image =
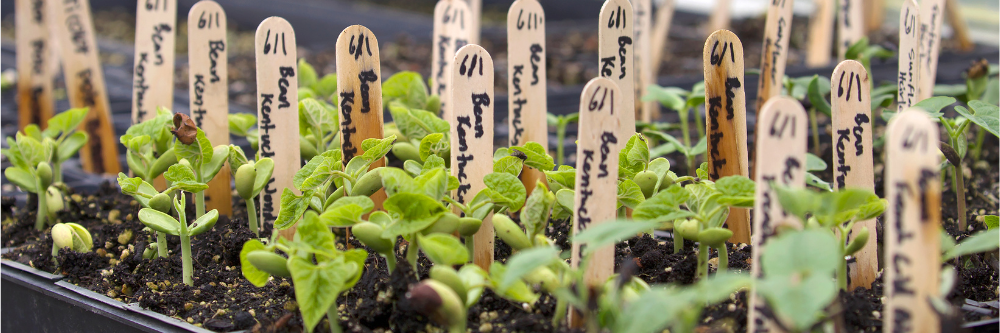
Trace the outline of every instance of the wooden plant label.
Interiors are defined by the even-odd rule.
[[[341,32],[337,40],[337,55],[336,59],[340,117],[341,143],[343,158],[343,165],[347,165],[350,159],[364,153],[362,142],[368,138],[383,139],[383,116],[379,49],[377,39],[369,29],[358,24],[348,27]],[[384,190],[380,190],[371,196],[377,208],[381,209],[386,196]],[[385,158],[372,164],[371,168],[385,166]]]
[[[117,174],[120,170],[117,151],[118,139],[114,133],[110,112],[110,106],[105,87],[104,75],[100,64],[97,44],[94,36],[89,1],[85,0],[52,2],[52,14],[56,29],[57,43],[62,51],[64,74],[71,108],[87,107],[91,108],[80,128],[89,134],[89,141],[80,150],[80,159],[84,170],[92,173]]]
[[[456,200],[464,204],[470,202],[474,195],[486,187],[483,180],[486,175],[492,172],[493,157],[494,81],[493,59],[481,46],[471,44],[461,48],[454,57],[450,77],[454,84],[451,95],[452,117],[446,119],[452,124],[450,133],[451,155],[451,174],[458,178],[459,186],[455,194]],[[473,236],[474,244],[473,263],[487,270],[493,261],[494,249],[494,231],[490,216],[487,216],[477,234]]]
[[[272,158],[276,163],[271,179],[260,194],[261,222],[273,222],[279,213],[281,192],[286,188],[298,193],[293,184],[293,176],[300,168],[298,105],[296,40],[293,28],[287,21],[279,17],[268,17],[258,26],[255,36],[255,54],[257,70],[256,76],[258,109],[259,151],[261,158]]]
[[[17,28],[15,32],[18,53],[16,58],[18,78],[18,108],[19,130],[23,130],[28,124],[37,124],[44,129],[47,125],[46,121],[54,115],[53,78],[51,63],[53,59],[49,37],[49,17],[51,13],[48,9],[47,4],[49,0],[16,0],[15,12]]]
[[[809,34],[806,58],[806,64],[811,67],[817,67],[824,66],[830,63],[833,40],[833,30],[836,4],[836,0],[819,0],[814,3],[816,8],[809,24]]]
[[[764,39],[762,50],[761,61],[756,109],[758,114],[767,100],[775,96],[781,95],[783,88],[783,82],[788,52],[788,45],[791,34],[790,30],[793,16],[793,1],[783,0],[774,0],[769,3]]]
[[[937,66],[940,51],[941,27],[943,23],[945,0],[923,0],[920,4],[920,27],[919,31],[920,41],[920,55],[919,96],[918,101],[932,97],[936,78]]]
[[[880,29],[883,23],[884,18],[885,6],[884,0],[868,0],[864,2],[866,6],[864,10],[864,15],[866,23],[866,32],[872,32]]]
[[[548,145],[547,108],[547,89],[545,27],[545,15],[542,7],[537,0],[518,0],[511,5],[507,18],[508,54],[508,90],[511,96],[508,98],[509,146],[517,146],[529,141],[537,142],[547,149]],[[542,171],[527,167],[522,171],[521,178],[529,194],[539,180],[546,181]]]
[[[715,3],[715,7],[709,19],[709,31],[713,31],[729,29],[731,17],[730,12],[730,6],[731,0],[717,0]]]
[[[753,263],[759,263],[761,254],[769,238],[775,235],[778,226],[788,226],[801,229],[802,223],[796,216],[786,213],[778,200],[777,195],[770,185],[773,182],[787,187],[800,188],[805,186],[805,164],[808,138],[807,113],[796,99],[785,96],[778,96],[768,100],[758,114],[756,155],[759,159],[755,169],[756,189],[753,221],[755,233],[753,233]],[[749,305],[751,310],[748,315],[748,332],[756,332],[758,328],[770,331],[780,331],[779,326],[763,315],[767,305],[754,292],[750,297]],[[752,275],[759,278],[761,274],[760,265],[752,265]]]
[[[618,115],[621,119],[617,133],[624,138],[630,138],[635,132],[635,96],[634,92],[635,78],[637,69],[634,62],[633,27],[633,8],[628,0],[607,0],[602,7],[600,15],[599,28],[599,64],[600,76],[611,79],[623,93],[620,97],[621,101],[621,108]],[[627,139],[619,143],[624,146]]]
[[[710,35],[705,44],[703,58],[705,77],[706,111],[706,132],[708,136],[709,174],[712,181],[726,176],[737,175],[748,176],[748,165],[746,115],[744,83],[744,57],[742,45],[738,37],[728,30],[719,30]],[[727,227],[734,233],[729,241],[733,243],[750,243],[750,218],[747,209],[732,208],[726,222]]]
[[[138,0],[136,18],[134,71],[133,78],[132,113],[133,124],[156,117],[158,107],[162,107],[173,110],[173,93],[176,20],[177,12],[176,1],[164,0]]]
[[[974,47],[973,43],[970,38],[967,24],[961,12],[960,6],[956,0],[945,0],[945,14],[949,19],[949,24],[952,28],[953,32],[953,39],[957,41],[960,50],[965,51],[971,51]]]
[[[651,71],[653,59],[651,54],[652,40],[652,6],[650,0],[632,0],[633,8],[633,16],[635,21],[634,28],[634,50],[635,71],[638,75],[634,76],[635,82],[634,95],[641,100],[641,96],[645,93],[646,87],[655,81],[656,73]],[[652,110],[658,103],[654,101],[642,102],[639,111],[640,119],[645,122],[652,122],[655,118]]]
[[[898,53],[899,57],[898,70],[898,92],[897,101],[898,107],[897,111],[905,110],[919,101],[920,91],[919,83],[920,65],[919,15],[916,3],[912,0],[905,0],[900,10],[899,48]]]
[[[941,262],[940,251],[940,207],[941,185],[939,172],[938,127],[925,113],[911,108],[911,112],[902,112],[892,119],[887,127],[886,155],[885,194],[889,202],[885,214],[885,292],[883,328],[885,332],[938,332],[940,320],[929,299],[939,296],[939,282]]]
[[[211,143],[216,146],[229,144],[228,109],[228,90],[227,27],[226,14],[220,5],[210,0],[203,0],[193,5],[188,15],[188,48],[190,105],[191,117],[199,128],[203,130]],[[210,182],[205,196],[206,210],[217,209],[222,215],[232,215],[230,176],[230,167],[227,162],[215,177]]]
[[[839,0],[840,6],[837,16],[837,21],[839,45],[837,52],[839,62],[844,60],[846,50],[864,36],[864,29],[865,25],[863,15],[863,0]]]
[[[622,109],[622,91],[611,79],[599,77],[591,80],[584,88],[581,95],[579,131],[577,149],[577,161],[575,182],[577,186],[574,199],[573,224],[573,235],[592,226],[612,220],[616,217],[616,191],[610,190],[617,187],[618,159],[617,146],[623,143],[625,137],[618,133],[621,116],[615,113],[632,111],[628,109]],[[585,272],[585,281],[589,286],[602,285],[614,272],[614,246],[609,246],[594,252]],[[575,268],[579,266],[583,257],[581,244],[574,242],[572,246],[571,266]],[[571,323],[576,322],[576,311],[570,311]]]
[[[836,67],[831,78],[831,96],[834,156],[833,157],[834,189],[859,188],[875,192],[873,164],[871,104],[870,93],[870,79],[866,70],[861,63],[854,60],[845,60]],[[868,228],[870,235],[865,247],[855,254],[853,260],[848,262],[849,290],[857,287],[870,288],[878,273],[877,233],[871,232],[876,230],[876,219],[856,222],[848,236],[848,242],[864,227]]]
[[[479,44],[480,42],[481,32],[482,0],[464,0],[467,4],[469,8],[470,18],[472,23],[469,36],[469,43],[474,44]]]
[[[468,5],[463,0],[440,0],[435,6],[432,44],[432,64],[431,79],[432,83],[431,94],[439,95],[441,102],[440,108],[443,119],[451,119],[449,103],[451,99],[446,95],[451,92],[450,87],[451,74],[453,71],[451,67],[454,56],[461,47],[469,44],[472,28],[471,15]]]
[[[653,75],[651,83],[656,83],[657,74],[661,65],[664,60],[664,52],[668,41],[670,28],[675,8],[674,0],[662,0],[659,5],[656,14],[656,18],[654,22],[651,40],[651,49],[650,53],[651,61],[651,71]],[[653,103],[654,108],[653,117],[656,118],[659,107],[659,103]],[[643,91],[645,94],[645,87],[642,87]]]

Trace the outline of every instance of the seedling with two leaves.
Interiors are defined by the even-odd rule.
[[[176,219],[172,216],[157,209],[149,208],[140,209],[138,216],[140,221],[149,228],[162,233],[180,237],[182,254],[182,274],[183,282],[189,286],[193,286],[193,269],[191,247],[191,237],[201,234],[211,229],[215,224],[219,215],[217,210],[213,210],[198,217],[194,222],[189,225],[185,209],[185,196],[182,191],[173,201],[173,206],[178,217]]]
[[[664,132],[656,131],[644,131],[643,134],[663,141],[674,146],[675,150],[685,155],[689,172],[693,175],[696,168],[696,155],[705,154],[707,148],[705,130],[699,109],[705,102],[704,83],[703,81],[694,85],[690,91],[675,87],[661,87],[657,85],[650,85],[647,89],[647,94],[642,97],[643,101],[657,101],[666,108],[676,110],[680,119],[682,136],[680,140]],[[689,113],[694,109],[695,125],[698,140],[692,144],[689,122]]]
[[[73,251],[82,253],[89,252],[93,246],[93,239],[88,230],[81,225],[76,223],[67,222],[53,225],[50,231],[53,244],[51,253],[53,261],[55,263],[60,249],[67,248]]]
[[[246,201],[249,227],[259,238],[259,228],[256,211],[256,203],[255,199],[270,180],[274,169],[274,163],[272,159],[268,158],[261,158],[255,162],[247,159],[241,148],[230,144],[228,160],[235,179],[235,185],[238,195]]]

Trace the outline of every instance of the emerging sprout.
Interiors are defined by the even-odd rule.
[[[271,178],[273,172],[274,166],[273,160],[269,158],[263,158],[255,162],[247,160],[241,148],[230,144],[228,158],[231,166],[234,173],[235,185],[238,195],[246,201],[248,217],[249,227],[259,238],[259,228],[257,218],[255,197],[257,197]]]
[[[63,248],[68,248],[73,251],[78,252],[88,252],[93,246],[92,236],[83,226],[76,223],[60,223],[53,226],[51,230],[51,235],[53,242],[52,252],[53,262],[58,254],[59,250]]]
[[[450,333],[456,333],[465,332],[466,322],[466,309],[462,301],[456,292],[444,283],[433,280],[426,280],[413,287],[407,292],[406,297],[415,310],[428,317],[435,322],[441,325],[447,326]]]
[[[174,203],[174,207],[180,220],[158,210],[147,208],[141,209],[138,215],[140,221],[148,227],[156,231],[171,235],[178,236],[181,238],[182,253],[182,266],[183,282],[189,286],[193,286],[193,282],[192,278],[193,272],[190,237],[203,233],[211,229],[215,224],[219,215],[217,210],[213,210],[201,216],[193,223],[188,225],[186,217],[185,206],[185,197],[182,191]]]

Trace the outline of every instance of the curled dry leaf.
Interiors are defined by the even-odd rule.
[[[176,113],[173,119],[174,129],[171,131],[178,140],[184,144],[191,144],[196,141],[197,133],[197,127],[194,121],[187,115],[180,113]]]

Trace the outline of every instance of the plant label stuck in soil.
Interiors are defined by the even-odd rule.
[[[667,43],[675,7],[674,0],[663,0],[658,4],[653,25],[650,46],[650,65],[651,81],[640,87],[644,96],[649,85],[657,83],[659,70],[664,59],[664,53]],[[659,103],[652,101],[648,106],[651,119],[659,119],[660,114]]]
[[[156,117],[158,108],[162,107],[173,111],[174,67],[176,22],[177,10],[176,1],[172,2],[168,0],[139,0],[137,6],[136,17],[132,104],[132,123],[136,124]]]
[[[836,0],[819,0],[814,3],[815,10],[809,21],[809,32],[807,43],[806,66],[815,67],[825,66],[830,63],[833,43],[833,35],[834,19],[836,11]]]
[[[347,165],[350,159],[364,153],[362,142],[368,138],[383,139],[383,118],[381,77],[378,41],[369,29],[360,25],[353,25],[343,30],[337,40],[337,83],[340,113],[341,146],[343,157],[343,165]],[[371,196],[375,204],[375,208],[380,210],[386,198],[385,191],[381,189]],[[384,158],[371,164],[371,168],[386,166]]]
[[[839,41],[837,52],[839,61],[845,60],[846,51],[853,45],[865,36],[864,29],[863,0],[839,0],[839,6],[837,14],[837,32]]]
[[[214,1],[204,0],[193,5],[188,15],[188,30],[189,93],[191,117],[214,146],[230,144],[228,121],[229,108],[227,38],[227,22],[226,15],[222,7]],[[232,194],[230,182],[231,175],[230,167],[227,162],[208,184],[209,188],[205,192],[205,203],[208,210],[216,209],[222,215],[232,215]]]
[[[923,111],[911,108],[908,112],[903,112],[894,117],[887,126],[885,188],[885,193],[888,203],[885,215],[885,292],[883,328],[887,332],[937,332],[940,327],[940,319],[930,300],[939,296],[939,287],[941,260],[940,243],[941,231],[940,216],[941,184],[939,170],[938,127]]]
[[[300,168],[299,124],[296,43],[293,27],[285,19],[278,17],[270,17],[261,22],[256,31],[255,40],[256,73],[258,110],[259,152],[261,158],[270,158],[276,161],[271,179],[260,194],[261,218],[262,223],[273,223],[279,213],[281,193],[286,190],[299,194],[293,183],[293,177]],[[281,232],[283,236],[290,238],[296,230],[292,227]]]
[[[469,7],[464,0],[441,0],[435,5],[432,42],[431,93],[439,96],[441,101],[440,110],[443,119],[451,119],[449,103],[451,99],[447,95],[450,91],[450,82],[452,70],[451,66],[454,56],[460,48],[470,43],[473,22],[471,16]]]
[[[28,124],[36,124],[44,129],[48,119],[54,115],[53,76],[51,63],[54,61],[51,47],[49,31],[50,12],[46,3],[53,0],[17,0],[15,8],[16,28],[17,57],[18,89],[18,108],[19,130],[23,130]]]
[[[791,35],[791,27],[793,16],[793,1],[781,0],[774,0],[768,6],[766,26],[762,50],[756,109],[759,114],[764,105],[769,99],[782,94],[786,61],[788,54],[788,46]]]
[[[517,0],[511,6],[507,15],[508,55],[508,91],[510,95],[508,103],[509,146],[518,146],[530,141],[541,144],[543,148],[548,149],[547,98],[546,52],[545,33],[545,15],[542,7],[537,0]],[[538,180],[545,181],[545,176],[541,171],[527,166],[521,174],[521,178],[529,196]]]
[[[619,96],[621,107],[620,111],[616,116],[620,118],[619,128],[615,131],[621,138],[630,138],[635,132],[635,96],[634,91],[636,71],[633,36],[634,17],[633,8],[628,0],[607,0],[601,8],[598,33],[599,45],[599,76],[611,79],[618,87],[623,94]],[[624,146],[628,139],[620,142],[621,147],[615,147],[616,150]]]
[[[711,180],[717,180],[725,176],[738,175],[748,176],[747,134],[746,123],[746,106],[744,86],[744,57],[742,44],[736,35],[727,30],[718,30],[707,39],[704,49],[703,60],[705,70],[706,118],[706,132],[708,136],[708,170]],[[733,243],[750,243],[750,219],[747,209],[739,208],[732,208],[726,222],[727,227],[734,233],[729,241]]]
[[[853,60],[845,60],[836,67],[831,77],[832,140],[833,154],[834,189],[853,188],[865,189],[874,193],[875,189],[873,165],[871,103],[870,92],[871,86],[867,71],[861,63]],[[859,287],[870,288],[878,273],[877,234],[872,234],[862,249],[854,254],[854,260],[848,263],[849,290]],[[855,222],[850,234],[858,233],[866,227],[870,230],[876,230],[876,219]],[[847,235],[848,243],[854,235]]]
[[[484,181],[485,176],[492,172],[493,163],[494,113],[494,72],[493,61],[489,53],[479,45],[470,44],[461,48],[453,59],[451,77],[453,84],[450,103],[453,107],[452,118],[445,118],[451,125],[450,140],[451,150],[451,174],[459,180],[459,186],[455,193],[456,201],[467,205],[476,193],[486,188]],[[495,233],[490,216],[488,214],[478,232],[473,237],[474,244],[473,263],[487,271],[493,262]]]
[[[919,100],[927,99],[933,96],[933,90],[935,83],[938,62],[940,50],[941,28],[943,23],[945,0],[923,0],[920,4],[920,26],[919,30],[920,42],[920,49]]]
[[[651,57],[652,25],[652,5],[650,0],[632,0],[634,22],[634,51],[635,70],[638,75],[634,75],[635,87],[634,95],[641,99],[647,86],[655,82],[656,73],[651,71],[653,58]],[[643,102],[638,111],[639,119],[645,122],[651,122],[654,120],[652,110],[658,102],[652,99],[651,101]]]
[[[900,10],[899,44],[898,55],[898,91],[897,98],[898,112],[904,111],[919,101],[920,93],[919,89],[920,61],[919,15],[916,3],[912,0],[905,0]]]
[[[71,108],[89,107],[90,109],[81,127],[90,135],[88,141],[80,151],[80,159],[83,170],[91,173],[116,174],[120,171],[117,146],[119,142],[114,132],[103,71],[100,63],[98,46],[95,39],[89,0],[54,2],[52,10],[57,41],[62,54],[64,74]]]
[[[753,254],[753,263],[761,263],[760,258],[767,240],[775,235],[778,226],[788,226],[799,230],[803,223],[793,214],[786,213],[779,201],[775,190],[769,186],[772,182],[786,187],[801,188],[805,186],[806,155],[808,138],[807,124],[808,116],[806,112],[798,101],[786,96],[778,96],[768,100],[758,114],[757,137],[758,141],[756,155],[758,160],[755,170],[756,183],[754,213]],[[779,326],[762,313],[774,313],[767,309],[767,304],[755,293],[750,295],[748,321],[748,332],[756,332],[761,329],[776,332],[781,331]],[[752,276],[761,277],[761,265],[752,265]]]

